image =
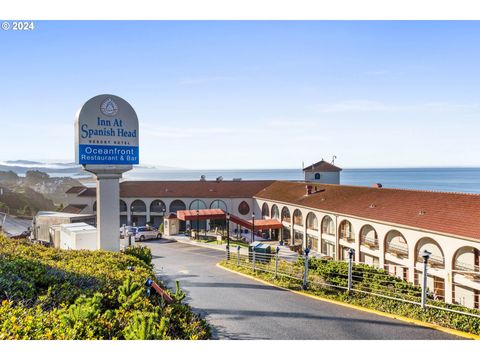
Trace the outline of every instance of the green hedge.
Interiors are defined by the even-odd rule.
[[[422,321],[465,332],[480,335],[480,318],[473,317],[439,309],[429,308],[423,309],[418,305],[353,291],[350,295],[343,289],[327,286],[316,285],[310,282],[306,291],[302,289],[302,281],[281,275],[274,279],[271,273],[259,271],[254,272],[251,268],[236,265],[236,261],[227,262],[222,260],[221,265],[246,274],[251,275],[279,286],[294,290],[301,291],[318,296],[388,313]],[[374,292],[384,288],[383,283],[387,281],[393,284],[394,296],[408,298],[419,293],[420,288],[400,279],[389,275],[386,271],[365,265],[354,265],[353,274],[357,276],[357,286],[367,287],[370,291]],[[317,281],[339,286],[347,287],[348,265],[344,262],[309,258],[309,278]],[[300,257],[295,264],[281,260],[278,268],[291,273],[302,274],[304,261]],[[480,311],[453,304],[448,304],[430,299],[428,303],[436,306],[465,312],[480,315]]]
[[[144,285],[147,278],[155,278],[152,271],[150,250],[144,248],[136,247],[121,253],[102,251],[89,251],[61,250],[30,244],[25,241],[10,240],[0,236],[0,339],[210,339],[209,326],[173,293],[176,302],[166,305],[158,295],[147,297]]]

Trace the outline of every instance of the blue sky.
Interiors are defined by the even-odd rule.
[[[39,21],[32,32],[0,31],[1,67],[0,108],[1,160],[27,159],[74,161],[74,115],[83,102],[98,94],[111,93],[125,98],[136,109],[140,124],[140,158],[142,163],[188,168],[293,168],[337,155],[337,164],[345,168],[366,167],[438,166],[480,166],[480,144],[478,140],[480,111],[480,22],[443,21],[349,22],[323,21],[257,22],[105,21]]]

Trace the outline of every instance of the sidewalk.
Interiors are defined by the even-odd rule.
[[[202,247],[208,248],[219,251],[226,252],[226,244],[219,245],[214,243],[209,243],[199,242],[191,240],[189,236],[179,235],[174,236],[165,236],[162,238],[169,240],[173,240],[179,242]],[[290,261],[296,261],[298,254],[292,251],[286,245],[279,246],[277,242],[269,241],[264,241],[264,243],[270,245],[274,251],[277,245],[280,249],[279,252],[279,257],[285,260]],[[248,255],[248,248],[241,246],[240,249],[240,253],[243,255]],[[237,245],[231,245],[231,253],[237,253]]]

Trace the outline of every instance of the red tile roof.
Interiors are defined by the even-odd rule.
[[[68,194],[78,194],[84,190],[87,189],[85,186],[74,186],[65,192]]]
[[[320,161],[307,167],[302,170],[305,171],[309,171],[328,172],[337,172],[342,171],[342,169],[334,165],[323,160]]]
[[[80,214],[82,210],[86,208],[87,206],[88,205],[78,204],[70,204],[64,208],[61,212],[66,213],[76,214]]]
[[[480,239],[480,195],[457,193],[451,193],[353,186],[317,184],[311,183],[314,193],[306,196],[306,182],[295,182],[277,181],[265,189],[258,192],[254,197],[258,198],[293,204],[334,213],[353,216],[437,232],[475,239]]]
[[[143,197],[156,198],[173,197],[177,198],[182,197],[211,198],[250,198],[259,191],[272,184],[274,180],[264,180],[218,181],[195,181],[125,181],[120,184],[120,197]],[[96,188],[89,188],[78,196],[85,196],[92,197],[96,196]]]

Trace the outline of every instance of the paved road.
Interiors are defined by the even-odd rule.
[[[214,337],[221,339],[437,339],[459,339],[451,335],[434,330],[320,301],[262,284],[256,281],[226,271],[214,265],[223,258],[223,253],[215,250],[167,240],[157,240],[144,243],[151,248],[156,271],[159,277],[172,289],[175,285],[175,280],[179,280],[182,288],[187,292],[187,300],[196,312],[202,314],[213,327]]]
[[[8,215],[6,215],[4,224],[4,213],[0,213],[0,226],[3,223],[3,230],[11,235],[16,235],[20,234],[24,231],[25,231],[31,226],[32,220],[28,220],[16,218]]]

